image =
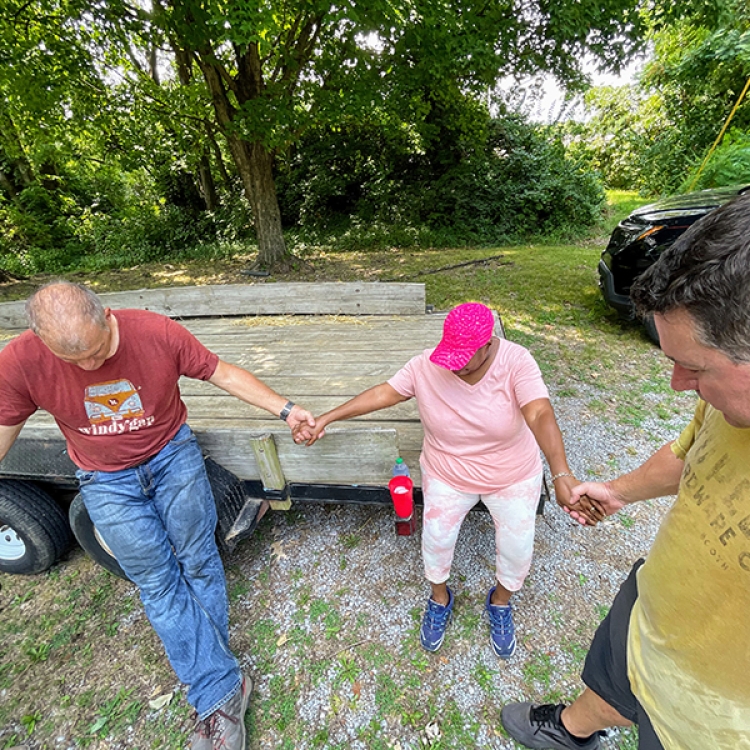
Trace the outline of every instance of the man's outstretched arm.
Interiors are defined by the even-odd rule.
[[[218,364],[214,373],[208,381],[233,396],[252,405],[266,410],[275,416],[279,416],[287,403],[287,399],[276,392],[247,370],[219,359]],[[295,426],[305,424],[311,427],[316,426],[312,413],[295,404],[285,420],[290,429],[294,430]]]
[[[583,523],[575,506],[583,495],[594,500],[605,515],[612,515],[628,504],[643,500],[677,494],[680,480],[685,463],[674,455],[669,442],[661,448],[639,467],[633,471],[609,482],[603,483],[586,482],[573,488],[571,495],[571,508],[563,508],[575,519]]]

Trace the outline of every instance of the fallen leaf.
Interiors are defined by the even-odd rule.
[[[352,688],[352,692],[358,699],[361,695],[361,683],[357,681],[353,683]]]
[[[95,722],[89,726],[88,730],[87,730],[89,734],[94,734],[103,728],[108,722],[109,718],[105,716],[99,716]]]
[[[170,692],[162,695],[154,699],[149,701],[149,707],[154,710],[159,710],[163,708],[170,703],[172,699],[174,694]]]
[[[428,723],[425,728],[425,735],[428,740],[431,744],[436,741],[440,739],[441,735],[440,729],[438,723],[433,721]]]
[[[272,553],[277,561],[283,559],[288,557],[284,552],[284,541],[278,541],[271,544],[271,549]]]
[[[283,633],[278,639],[275,646],[279,647],[283,646],[285,643],[289,641],[289,636],[287,633]]]

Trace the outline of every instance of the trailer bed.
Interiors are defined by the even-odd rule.
[[[221,358],[250,370],[279,393],[318,414],[391,377],[408,359],[440,341],[445,313],[425,313],[423,284],[283,284],[279,283],[155,290],[101,295],[104,303],[114,309],[129,307],[157,310],[177,319]],[[285,424],[206,383],[183,378],[180,385],[188,410],[188,419],[205,453],[243,480],[258,480],[263,475],[251,443],[260,435],[272,435],[286,483],[386,486],[396,457],[401,455],[409,466],[417,488],[421,483],[418,461],[423,435],[414,401],[331,426],[325,438],[311,447],[295,445]],[[30,449],[41,442],[58,446],[59,464],[52,471],[59,474],[67,460],[61,435],[50,417],[40,412],[28,421],[11,452],[0,465],[0,475],[38,475],[36,470],[25,470],[33,459]],[[19,303],[0,305],[0,324],[7,330],[23,326]],[[290,314],[302,308],[306,314]]]

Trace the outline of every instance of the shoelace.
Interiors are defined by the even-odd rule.
[[[561,723],[556,716],[557,712],[558,706],[553,704],[544,704],[532,709],[530,713],[530,723],[538,725],[534,732],[535,735],[543,728],[547,726],[551,728],[558,728]]]
[[[499,610],[489,610],[488,615],[491,629],[493,633],[504,635],[510,632],[511,614],[510,608]]]
[[[222,718],[234,724],[238,724],[238,719],[225,713],[219,709],[205,719],[196,721],[195,732],[202,738],[215,740],[220,738],[223,730],[221,723]]]
[[[449,608],[430,601],[427,608],[427,621],[430,628],[432,629],[443,626],[451,613]]]

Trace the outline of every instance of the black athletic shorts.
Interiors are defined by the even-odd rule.
[[[645,711],[631,690],[627,668],[627,649],[628,629],[631,611],[637,596],[636,572],[645,561],[641,558],[635,564],[616,596],[609,612],[596,631],[584,665],[582,680],[589,688],[614,708],[623,716],[639,726],[639,750],[664,750]]]

